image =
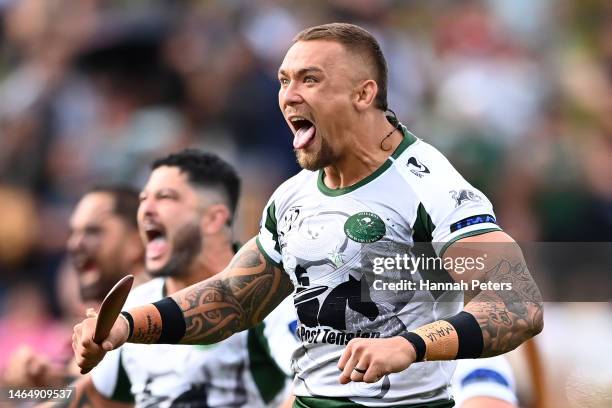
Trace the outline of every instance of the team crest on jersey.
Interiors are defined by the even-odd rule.
[[[452,190],[449,192],[451,196],[455,201],[457,207],[461,206],[464,201],[468,201],[481,202],[482,198],[474,192],[469,190],[462,189],[460,190]]]
[[[356,242],[363,243],[370,243],[378,241],[385,235],[386,227],[382,219],[377,215],[371,212],[359,212],[349,217],[344,224],[344,230],[347,237]]]

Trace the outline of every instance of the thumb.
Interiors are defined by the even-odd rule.
[[[104,351],[108,352],[114,349],[114,346],[112,342],[108,340],[105,340],[102,344],[101,346]]]

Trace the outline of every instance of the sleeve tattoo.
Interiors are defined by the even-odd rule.
[[[186,288],[172,296],[182,310],[185,319],[186,333],[180,343],[187,344],[205,344],[217,342],[230,336],[234,333],[252,327],[259,323],[286,297],[293,291],[293,285],[284,271],[271,263],[259,250],[253,238],[236,254],[228,267],[217,276]]]
[[[484,345],[482,357],[488,357],[498,355],[512,350],[528,339],[539,333],[543,327],[543,306],[542,297],[538,288],[529,271],[516,243],[517,251],[509,257],[507,251],[503,256],[495,257],[494,266],[487,270],[483,281],[495,283],[511,283],[511,289],[501,290],[482,290],[473,296],[464,309],[474,315],[482,330]]]

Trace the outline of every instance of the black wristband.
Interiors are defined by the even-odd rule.
[[[443,319],[452,325],[455,329],[457,333],[459,344],[456,359],[478,358],[482,355],[484,344],[482,333],[482,330],[475,317],[468,312],[462,311],[456,315]]]
[[[401,333],[399,336],[403,337],[413,345],[415,349],[416,353],[416,362],[422,362],[424,359],[426,351],[426,345],[423,339],[418,334],[411,332]]]
[[[176,302],[170,297],[165,298],[152,304],[159,310],[162,322],[161,333],[156,343],[161,344],[177,344],[185,336],[186,326],[182,311]]]
[[[131,337],[132,337],[134,329],[134,322],[133,318],[130,313],[126,311],[122,311],[120,314],[123,316],[124,316],[128,323],[129,327],[128,341]]]

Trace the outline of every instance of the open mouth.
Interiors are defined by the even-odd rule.
[[[301,116],[294,116],[290,118],[291,125],[294,131],[294,138],[293,145],[295,149],[301,149],[307,147],[314,139],[316,132],[316,127],[313,122]]]
[[[165,229],[161,225],[154,223],[148,223],[145,227],[144,231],[146,236],[146,259],[156,259],[164,255],[168,248],[168,244],[166,236]]]
[[[96,268],[96,265],[94,257],[87,254],[82,251],[74,252],[70,254],[71,263],[76,271],[80,274]]]
[[[71,253],[71,261],[74,268],[78,275],[79,283],[82,288],[94,287],[100,279],[100,271],[94,257],[83,252]]]

